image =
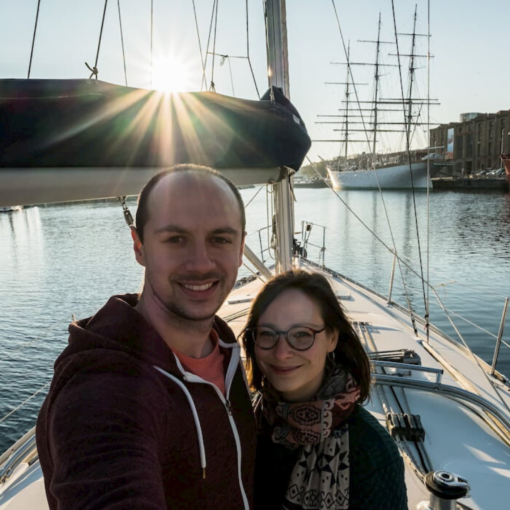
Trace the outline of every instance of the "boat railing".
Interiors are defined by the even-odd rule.
[[[268,239],[271,232],[270,230],[272,227],[268,225],[262,228],[257,231],[258,235],[259,241],[260,254],[262,262],[265,262],[270,259],[274,261],[274,256],[272,256],[271,251],[273,249],[270,242],[267,242],[267,246],[265,248],[264,245],[262,233],[265,233],[265,237]],[[269,258],[265,258],[265,254],[267,257]]]
[[[37,452],[35,431],[35,427],[34,427],[21,438],[8,450],[0,456],[0,488],[9,478],[20,464],[27,463],[30,465],[38,458]]]
[[[319,250],[318,263],[324,270],[325,266],[326,240],[326,228],[325,226],[306,221],[302,221],[301,236],[302,234],[301,243],[302,248],[300,255],[305,258],[309,259],[308,254],[309,248],[312,247]],[[318,234],[313,236],[312,233],[318,232]],[[318,235],[321,239],[316,240]],[[312,238],[314,242],[312,242],[311,237]]]
[[[435,376],[435,384],[441,384],[443,374],[445,370],[436,368],[413,364],[404,363],[391,361],[371,360],[370,362],[374,370],[378,367],[385,369],[389,368],[399,371],[405,370],[409,372],[418,372],[434,374]],[[401,376],[401,372],[397,373],[389,375],[396,375]]]
[[[302,221],[301,236],[301,241],[294,239],[294,256],[306,259],[311,262],[315,263],[323,269],[325,268],[326,236],[326,227],[312,222]],[[259,250],[261,261],[264,263],[269,260],[274,261],[274,257],[271,253],[275,250],[271,239],[271,226],[266,226],[261,228],[257,231],[259,242]],[[318,250],[318,256],[316,261],[309,257],[310,248],[314,248]]]
[[[501,426],[496,428],[503,436],[507,444],[510,444],[510,421],[507,415],[485,398],[467,390],[435,381],[434,382],[415,378],[403,377],[399,373],[389,374],[372,374],[372,380],[375,385],[389,386],[406,388],[418,390],[444,396],[465,405],[485,421],[488,422],[488,417],[482,413],[477,412],[478,408],[496,420]],[[412,365],[413,369],[417,370],[418,366]],[[489,422],[493,429],[494,422]]]

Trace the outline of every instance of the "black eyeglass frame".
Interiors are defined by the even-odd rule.
[[[254,343],[257,347],[263,350],[270,350],[275,348],[281,335],[284,337],[288,345],[293,349],[301,352],[309,350],[314,344],[316,337],[316,335],[326,330],[328,326],[325,326],[319,330],[306,326],[295,326],[286,331],[279,331],[269,326],[257,326],[257,327],[246,330],[246,333],[251,335]],[[292,345],[288,338],[288,333],[294,329],[298,329],[299,328],[311,330],[313,334],[313,339],[311,345],[303,349],[299,349]],[[276,338],[274,344],[270,347],[263,347],[257,344],[254,334],[259,327],[263,327],[272,330],[276,334]]]

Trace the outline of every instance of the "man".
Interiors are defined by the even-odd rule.
[[[239,347],[227,325],[215,315],[234,285],[242,261],[245,233],[244,207],[237,189],[218,173],[207,168],[188,165],[176,167],[153,177],[141,192],[132,235],[136,259],[146,269],[142,295],[113,296],[95,316],[71,324],[69,344],[55,364],[55,376],[37,422],[37,443],[50,509],[202,509],[247,509],[252,507],[252,489],[256,434],[249,393],[245,383]]]

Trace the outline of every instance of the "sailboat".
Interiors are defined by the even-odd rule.
[[[26,86],[23,102],[39,97],[45,114],[58,107],[59,100],[77,105],[77,110],[69,115],[63,129],[45,137],[44,130],[33,132],[33,122],[27,122],[27,139],[11,137],[9,156],[0,169],[0,207],[14,202],[27,204],[123,196],[137,193],[141,185],[164,164],[189,160],[202,162],[212,158],[219,169],[238,184],[268,183],[274,195],[274,242],[275,264],[268,267],[249,247],[245,254],[256,269],[256,275],[240,281],[219,313],[238,334],[245,323],[251,300],[265,280],[275,273],[297,266],[325,274],[354,325],[371,360],[373,371],[373,391],[367,409],[384,425],[395,440],[404,459],[410,510],[469,509],[473,510],[505,508],[510,490],[510,381],[495,369],[506,315],[505,307],[492,367],[476,356],[460,341],[454,340],[412,311],[393,302],[391,292],[386,297],[327,267],[306,258],[307,234],[314,225],[305,225],[302,247],[294,243],[292,174],[298,169],[310,145],[305,125],[289,100],[289,79],[285,0],[265,0],[265,8],[270,92],[262,101],[247,102],[211,93],[175,95],[170,111],[180,113],[171,119],[172,129],[165,131],[159,121],[169,110],[157,106],[168,100],[156,93],[88,81],[77,83],[8,83],[8,87]],[[40,510],[48,508],[32,428],[0,457],[0,510]],[[146,110],[151,112],[147,137],[135,128],[106,141],[102,138],[120,114],[130,123]],[[135,142],[150,148],[164,135],[169,144],[173,135],[180,137],[170,152],[150,151],[141,161],[131,149]],[[14,94],[0,104],[12,117],[33,110],[20,107]],[[107,153],[97,153],[99,164],[87,154],[82,164],[71,164],[82,150],[101,144]],[[78,122],[82,129],[74,128],[72,115],[87,116],[91,105],[90,119],[99,119],[99,133],[91,129],[92,123]],[[268,129],[274,142],[273,150],[261,156],[258,150],[246,153],[246,139],[251,147],[265,146]],[[209,145],[196,155],[195,128],[209,135]],[[34,158],[23,159],[25,148],[35,147],[44,165],[26,167]],[[64,150],[61,161],[54,158],[51,143]],[[55,90],[62,86],[66,94],[44,94],[48,84]],[[127,153],[106,150],[118,142]],[[404,263],[395,250],[394,267]],[[45,100],[51,101],[51,107],[45,110]],[[424,288],[429,283],[422,277]],[[38,143],[29,143],[34,136]]]
[[[380,85],[383,69],[395,67],[401,72],[400,56],[397,43],[397,54],[389,54],[399,58],[398,64],[381,63],[381,45],[395,43],[381,40],[381,13],[379,15],[377,39],[373,41],[360,41],[377,45],[375,63],[359,62],[351,62],[347,50],[347,74],[345,83],[345,108],[341,108],[342,115],[329,115],[320,117],[338,117],[344,119],[341,131],[343,137],[340,141],[344,148],[344,158],[335,165],[327,165],[327,171],[335,190],[373,190],[384,189],[395,190],[412,189],[419,190],[431,188],[430,178],[437,173],[440,156],[426,149],[388,153],[384,154],[378,153],[379,143],[378,135],[384,133],[404,133],[409,147],[416,128],[425,124],[420,115],[423,108],[437,103],[428,99],[413,97],[416,66],[415,59],[428,57],[416,53],[417,37],[428,35],[416,33],[417,8],[415,8],[413,32],[409,34],[403,34],[411,37],[411,47],[410,54],[405,56],[409,58],[408,92],[406,98],[402,89],[402,97],[380,98]],[[352,66],[374,66],[374,95],[372,101],[360,101],[356,89],[356,84],[352,78]],[[370,145],[370,152],[350,158],[348,152],[351,143],[361,143]],[[352,132],[363,133],[367,139],[351,139]],[[351,99],[353,87],[355,91],[355,99]]]

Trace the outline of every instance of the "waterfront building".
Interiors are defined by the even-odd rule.
[[[443,124],[431,130],[431,147],[437,147],[433,150],[439,153],[447,160],[451,160],[452,175],[473,174],[486,169],[496,169],[502,167],[500,156],[501,152],[510,152],[510,110],[503,110],[496,113],[465,113],[460,116],[460,122],[454,122],[447,124]]]

